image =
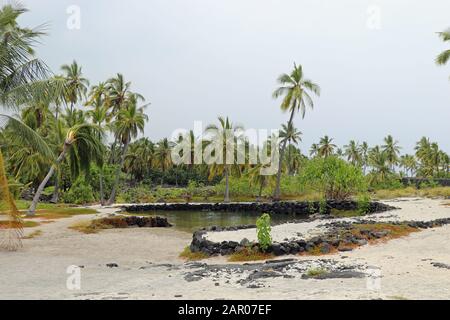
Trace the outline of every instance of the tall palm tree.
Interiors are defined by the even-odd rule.
[[[65,98],[66,104],[70,105],[70,110],[73,111],[74,106],[78,101],[83,100],[86,96],[87,91],[89,86],[89,81],[83,77],[82,68],[75,60],[69,65],[63,65],[61,68],[64,74],[65,85],[66,89]]]
[[[369,150],[368,143],[364,141],[363,143],[362,141],[360,148],[361,161],[363,168],[363,172],[365,176],[366,172],[366,171],[368,163],[368,154]]]
[[[444,65],[449,61],[450,57],[450,49],[448,49],[439,54],[436,58],[436,64],[440,65]],[[450,28],[447,29],[447,30],[438,33],[440,38],[446,43],[450,41]]]
[[[157,144],[155,151],[155,161],[157,166],[159,166],[163,174],[171,167],[172,163],[171,156],[171,152],[173,144],[166,138],[165,138],[160,141]],[[163,177],[161,177],[161,185],[163,182]]]
[[[359,144],[353,140],[351,140],[348,145],[344,145],[344,154],[347,158],[347,160],[351,162],[355,166],[360,164],[362,161],[362,157]]]
[[[211,124],[206,127],[206,134],[210,135],[209,146],[214,146],[217,142],[221,146],[221,150],[217,150],[222,154],[213,154],[215,161],[210,165],[209,172],[209,180],[216,176],[225,176],[225,189],[224,202],[230,202],[229,189],[229,179],[231,175],[240,173],[240,167],[236,163],[236,151],[234,148],[238,142],[242,139],[241,132],[244,127],[232,123],[229,119],[230,118],[218,117],[219,125]],[[233,159],[229,159],[228,155],[233,154]]]
[[[383,182],[388,178],[391,173],[389,166],[387,153],[382,151],[379,146],[375,146],[374,148],[370,149],[369,154],[369,163],[372,168],[371,177],[371,183],[379,183]]]
[[[122,145],[122,150],[119,164],[116,170],[114,182],[109,200],[107,201],[107,205],[110,205],[114,203],[120,178],[120,173],[124,165],[128,147],[132,139],[137,137],[138,133],[144,131],[145,123],[148,119],[142,108],[138,108],[134,100],[131,104],[130,101],[125,109],[121,109],[112,125],[113,127],[113,131],[117,141],[120,141]]]
[[[302,134],[303,133],[296,129],[292,122],[290,122],[290,123],[282,125],[282,129],[280,133],[280,137],[282,142],[286,140],[289,146],[288,149],[288,173],[290,176],[292,172],[291,159],[291,154],[292,152],[290,147],[293,143],[294,146],[298,145],[298,143],[302,141],[301,138]]]
[[[386,154],[387,159],[388,163],[391,167],[391,170],[394,171],[394,166],[398,163],[398,159],[400,151],[400,147],[398,141],[394,140],[394,138],[390,135],[389,135],[383,139],[385,144],[382,146],[383,150]]]
[[[279,76],[278,81],[280,85],[273,93],[273,97],[276,98],[283,97],[283,99],[280,107],[283,112],[290,111],[290,116],[288,124],[292,124],[294,116],[297,111],[302,114],[302,118],[304,118],[307,105],[312,109],[314,105],[311,97],[310,92],[320,96],[320,87],[310,80],[305,78],[302,67],[303,66],[294,64],[294,68],[290,74],[283,74]],[[284,141],[281,146],[276,185],[273,197],[275,201],[280,199],[280,193],[281,171],[287,141]]]
[[[61,152],[49,170],[47,174],[37,189],[32,202],[26,216],[33,216],[34,214],[41,195],[48,182],[55,172],[58,165],[65,160],[66,156],[70,154],[71,161],[75,166],[75,172],[80,169],[87,171],[91,162],[91,161],[102,158],[103,152],[102,143],[98,138],[101,134],[101,128],[91,124],[86,123],[84,124],[78,124],[72,127],[67,130],[66,137]],[[75,165],[75,161],[79,163]]]
[[[319,154],[319,145],[315,143],[313,145],[312,143],[309,153],[311,158],[312,157],[317,157]]]
[[[48,90],[49,83],[46,79],[48,74],[48,70],[44,63],[35,57],[33,47],[41,36],[45,34],[42,27],[32,29],[20,27],[17,21],[20,16],[27,11],[24,7],[16,4],[12,5],[9,4],[4,6],[0,10],[0,105],[5,108],[16,108],[22,104],[41,100],[39,99],[45,96],[49,97],[54,93]],[[8,215],[11,226],[8,241],[0,244],[6,248],[12,250],[17,249],[21,244],[20,240],[21,230],[22,232],[20,215],[11,196],[5,171],[2,152],[0,150],[0,203],[5,211]],[[20,123],[19,126],[24,131],[30,135],[28,142],[39,139],[37,134],[27,126]],[[16,139],[20,140],[25,138],[25,136],[19,136],[19,132],[17,132]],[[8,119],[8,116],[1,116],[2,119]],[[7,120],[8,124],[16,120]]]
[[[328,137],[326,134],[325,136],[320,139],[318,152],[319,156],[326,158],[334,153],[335,148],[337,147],[336,145],[332,143],[333,139]]]

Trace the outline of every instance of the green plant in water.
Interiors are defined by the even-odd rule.
[[[260,248],[264,251],[268,249],[268,247],[272,245],[271,228],[271,227],[270,223],[271,219],[269,214],[265,213],[261,217],[257,219],[256,223],[257,229],[257,236]]]
[[[359,195],[357,199],[358,208],[358,212],[361,214],[366,214],[369,212],[370,206],[370,197],[368,194],[364,193],[364,194]]]

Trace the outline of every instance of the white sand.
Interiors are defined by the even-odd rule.
[[[433,267],[430,262],[450,263],[450,252],[448,245],[450,238],[450,226],[421,231],[404,238],[373,246],[364,246],[352,252],[342,253],[325,257],[351,264],[364,264],[380,270],[382,276],[379,290],[367,290],[367,279],[345,279],[311,280],[275,278],[264,280],[265,288],[251,289],[235,283],[233,276],[229,284],[220,278],[215,281],[209,278],[194,282],[184,281],[184,275],[191,270],[177,255],[191,241],[191,234],[168,229],[127,229],[105,230],[98,234],[87,235],[66,229],[75,221],[91,218],[95,216],[78,216],[60,220],[31,229],[26,229],[26,234],[39,229],[44,233],[34,239],[24,240],[24,248],[17,252],[0,252],[0,299],[221,299],[347,299],[398,298],[425,299],[429,298],[450,299],[450,270]],[[381,215],[376,219],[399,220],[430,220],[450,216],[450,206],[442,206],[443,200],[418,200],[386,202],[403,209]],[[81,265],[81,290],[68,290],[66,286],[66,268],[71,265]],[[308,228],[319,222],[315,222],[309,226],[298,224],[274,227],[275,239],[294,236],[297,232],[311,232]],[[234,239],[251,238],[255,230],[243,230],[226,234]],[[225,258],[219,257],[207,260],[207,264],[224,263]],[[119,268],[107,268],[106,263],[117,263]],[[162,263],[171,263],[172,267],[157,265]],[[106,214],[114,210],[104,209],[101,214]],[[311,258],[297,257],[302,260]],[[214,282],[221,284],[215,287]]]

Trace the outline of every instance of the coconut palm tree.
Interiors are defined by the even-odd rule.
[[[288,173],[290,176],[292,172],[291,159],[292,148],[290,148],[292,144],[295,146],[301,141],[302,132],[298,131],[294,126],[292,122],[290,122],[290,123],[282,125],[282,129],[280,133],[280,137],[283,144],[286,140],[288,144]]]
[[[321,157],[327,158],[329,156],[333,154],[336,147],[336,145],[332,143],[333,139],[328,137],[326,134],[325,136],[321,138],[319,144],[318,155]]]
[[[398,159],[400,151],[400,147],[398,141],[394,140],[394,138],[390,135],[389,135],[383,139],[385,143],[382,147],[383,152],[386,153],[387,160],[389,165],[390,165],[392,171],[394,171],[394,166],[398,163]]]
[[[368,163],[368,154],[369,150],[368,143],[364,141],[364,142],[361,143],[360,149],[361,161],[363,168],[364,176],[366,173],[366,171]]]
[[[160,167],[161,170],[163,174],[172,166],[171,154],[173,143],[166,138],[165,138],[158,142],[156,147],[154,156],[155,158],[155,164]],[[163,184],[163,175],[161,178],[161,184]]]
[[[361,164],[362,160],[361,149],[358,143],[353,140],[351,140],[348,145],[344,145],[344,154],[347,158],[347,160],[351,162],[354,166]]]
[[[112,124],[112,126],[116,141],[120,141],[122,148],[120,162],[116,169],[115,178],[110,197],[106,205],[110,205],[114,203],[120,178],[120,173],[124,165],[128,147],[132,139],[137,137],[138,133],[144,131],[145,123],[148,119],[147,115],[144,113],[144,109],[137,107],[136,100],[130,100],[126,108],[119,110],[116,118]]]
[[[439,54],[436,58],[436,64],[440,65],[444,65],[449,61],[450,57],[450,49],[448,50],[446,50]],[[438,33],[439,37],[446,43],[450,41],[450,28],[447,29],[447,30]]]
[[[314,105],[310,93],[314,93],[315,95],[320,96],[320,87],[309,79],[305,78],[302,67],[303,66],[294,64],[294,68],[290,74],[283,74],[279,76],[278,81],[280,85],[273,93],[273,97],[276,98],[283,97],[283,99],[280,107],[283,112],[290,111],[290,116],[288,124],[292,124],[296,112],[300,112],[304,119],[307,105],[312,109]],[[274,192],[274,200],[280,200],[280,193],[281,171],[287,141],[284,141],[281,146],[275,191]]]
[[[310,152],[309,151],[310,157],[317,157],[319,154],[319,145],[315,143],[311,145]]]
[[[379,146],[375,146],[374,148],[370,149],[368,157],[369,159],[369,163],[372,168],[371,177],[371,183],[380,183],[384,182],[388,178],[391,173],[389,166],[387,153],[382,151]]]
[[[415,157],[412,155],[411,155],[405,154],[407,155],[402,155],[400,158],[400,164],[405,170],[405,174],[410,177],[412,177],[414,174],[417,167],[417,163]]]
[[[91,162],[101,158],[103,154],[103,146],[101,141],[97,138],[102,135],[102,130],[98,126],[86,123],[82,124],[77,124],[74,126],[67,129],[66,136],[61,152],[49,170],[46,176],[37,189],[30,207],[27,213],[27,216],[34,216],[36,208],[43,190],[54,173],[57,167],[66,157],[69,154],[74,173],[76,174],[80,169],[86,172],[89,167]]]
[[[65,101],[67,105],[70,105],[70,110],[73,111],[74,106],[78,101],[83,100],[86,96],[87,91],[89,86],[89,81],[83,77],[82,68],[75,60],[69,65],[63,65],[61,68],[64,74],[63,77],[66,83],[65,86],[66,87],[65,94]]]
[[[229,179],[232,174],[239,175],[240,173],[240,168],[236,161],[236,151],[235,147],[237,143],[242,142],[242,135],[243,127],[232,123],[228,118],[218,117],[219,125],[211,124],[206,127],[206,134],[210,136],[209,143],[207,147],[211,146],[212,147],[216,146],[220,147],[219,154],[215,154],[216,148],[211,153],[215,160],[209,167],[209,180],[217,176],[225,176],[225,189],[224,202],[230,202],[229,189]],[[233,155],[231,160],[229,155]]]

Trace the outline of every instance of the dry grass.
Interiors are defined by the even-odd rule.
[[[236,252],[229,256],[228,261],[231,262],[244,262],[251,261],[268,260],[273,258],[274,256],[273,254],[267,253],[262,252],[256,249],[254,250],[251,248],[246,248],[238,252]]]
[[[351,232],[356,236],[363,237],[372,242],[385,241],[402,237],[406,236],[414,232],[419,232],[420,230],[416,228],[413,228],[405,224],[398,224],[400,225],[385,223],[378,223],[374,224],[358,224],[354,225],[354,227]],[[380,239],[375,240],[367,239],[367,236],[366,236],[360,232],[366,230],[373,232],[385,231],[387,234],[386,236]]]
[[[417,189],[413,187],[408,187],[404,188],[391,190],[376,190],[374,193],[374,197],[378,199],[390,199],[404,197],[428,197],[432,198],[439,197],[450,197],[450,187],[437,187],[429,188]]]
[[[68,227],[69,229],[77,231],[86,234],[93,234],[97,233],[102,230],[107,229],[111,229],[112,227],[113,226],[109,225],[102,224],[95,220],[86,220],[84,221],[79,221],[74,223]]]
[[[41,209],[36,211],[36,215],[32,217],[26,217],[29,219],[43,219],[50,220],[66,218],[71,217],[77,215],[83,215],[94,214],[98,212],[95,209],[83,208],[59,207],[55,207],[53,208]]]
[[[21,239],[32,239],[41,235],[42,235],[43,232],[40,230],[36,230],[32,232],[29,235],[21,237],[23,238]]]
[[[24,228],[31,228],[36,227],[40,225],[40,223],[33,221],[23,221],[21,225],[17,222],[12,222],[4,220],[0,221],[0,229],[16,229],[21,227]]]
[[[209,258],[207,257],[209,256],[202,252],[192,252],[189,247],[188,245],[180,254],[179,257],[184,259],[188,261],[196,261],[205,259]]]

